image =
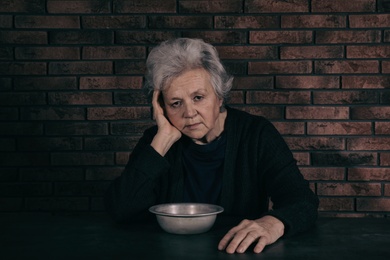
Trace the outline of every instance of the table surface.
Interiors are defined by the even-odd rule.
[[[177,235],[166,233],[158,226],[157,222],[128,225],[115,225],[106,215],[92,216],[60,216],[25,214],[0,215],[0,259],[33,259],[37,257],[41,259],[187,259],[323,259],[390,259],[390,220],[383,218],[335,218],[319,219],[314,227],[307,232],[288,238],[281,239],[274,244],[269,246],[260,254],[255,254],[250,251],[243,254],[236,254],[230,255],[217,249],[218,242],[232,225],[227,223],[237,221],[218,216],[215,226],[208,232],[196,235]]]

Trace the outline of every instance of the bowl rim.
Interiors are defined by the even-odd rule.
[[[158,204],[153,206],[149,208],[149,211],[154,214],[162,216],[175,217],[179,217],[190,218],[208,216],[212,215],[216,215],[223,212],[224,208],[218,205],[206,203],[164,203],[162,204]],[[189,214],[177,214],[173,215],[173,214],[156,211],[157,208],[163,206],[171,206],[173,205],[183,205],[187,206],[191,205],[195,205],[211,206],[215,208],[215,210],[211,212],[207,213]]]

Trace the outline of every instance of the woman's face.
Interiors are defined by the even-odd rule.
[[[203,143],[211,141],[223,131],[223,124],[220,117],[220,110],[223,100],[217,96],[212,86],[209,73],[203,69],[196,69],[185,72],[173,80],[163,91],[164,106],[166,115],[171,123],[183,134],[189,137],[198,143]]]

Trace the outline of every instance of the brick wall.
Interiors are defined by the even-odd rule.
[[[293,152],[305,177],[311,182],[311,187],[320,196],[320,211],[322,216],[387,216],[390,211],[390,25],[389,1],[363,0],[346,1],[342,0],[177,0],[106,0],[74,1],[13,0],[2,2],[0,8],[0,212],[71,211],[83,212],[103,210],[102,196],[110,180],[120,175],[128,156],[144,129],[153,124],[149,106],[141,90],[146,57],[151,47],[163,40],[178,36],[202,38],[216,46],[227,68],[236,77],[229,105],[266,117],[280,130]]]

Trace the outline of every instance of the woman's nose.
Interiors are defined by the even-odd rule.
[[[196,116],[197,114],[197,112],[194,105],[191,103],[187,103],[184,108],[184,117],[188,118],[192,118]]]

